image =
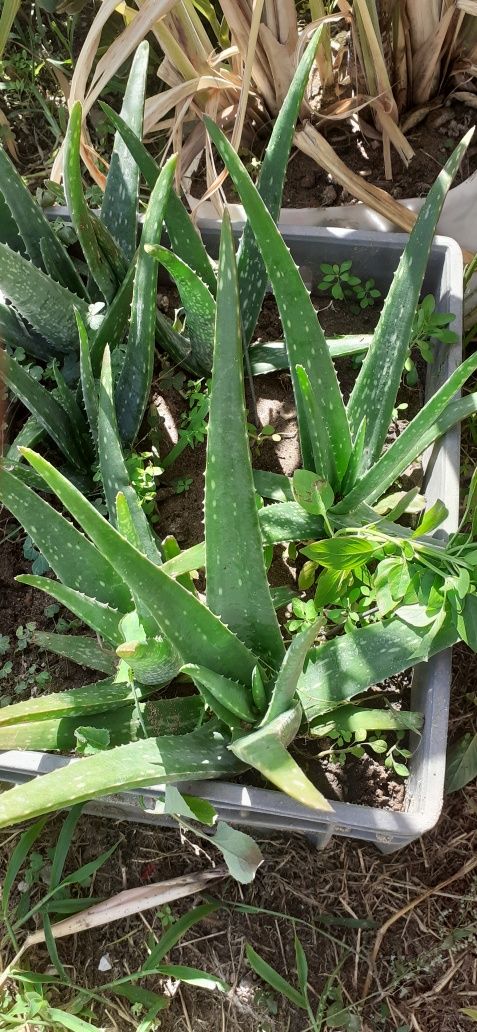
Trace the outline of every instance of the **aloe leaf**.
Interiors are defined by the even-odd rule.
[[[15,578],[18,582],[45,592],[62,604],[83,622],[107,641],[114,645],[120,643],[122,639],[119,628],[119,622],[124,614],[99,601],[95,598],[89,598],[85,594],[65,585],[46,577],[33,575],[20,575]]]
[[[351,704],[340,706],[329,714],[324,715],[316,720],[310,730],[314,737],[324,737],[335,731],[353,733],[361,730],[374,731],[381,730],[408,731],[419,732],[422,727],[424,719],[423,714],[415,711],[397,710],[391,707],[378,709],[369,709],[367,705]]]
[[[371,344],[355,384],[348,404],[347,411],[352,434],[356,435],[363,419],[366,418],[366,433],[361,469],[363,473],[378,459],[386,439],[405,361],[407,356],[411,339],[414,317],[436,227],[445,198],[473,135],[474,130],[470,130],[451,155],[428,194],[411,233],[390,288]]]
[[[333,507],[333,513],[351,512],[360,502],[365,501],[370,504],[383,495],[401,473],[438,438],[444,434],[451,426],[475,409],[476,395],[469,395],[457,401],[451,401],[455,395],[477,367],[477,355],[473,354],[458,367],[445,383],[429,400],[406,427],[400,435],[365,474],[360,477],[358,482],[342,501]],[[459,420],[458,413],[462,413]]]
[[[37,421],[49,435],[74,468],[81,470],[87,468],[87,458],[81,450],[81,443],[69,416],[64,408],[46,388],[26,371],[13,357],[5,353],[0,370],[0,376],[8,386],[30,411]]]
[[[76,313],[80,348],[80,374],[81,390],[86,414],[91,434],[95,447],[97,447],[98,421],[98,388],[93,373],[89,340],[86,328],[78,312]]]
[[[40,247],[42,258],[42,264],[45,271],[49,277],[73,292],[86,301],[90,300],[87,290],[73,266],[76,277],[71,287],[69,278],[64,276],[64,266],[65,262],[63,254],[58,254],[50,239],[42,239],[40,242]],[[65,255],[69,258],[65,248]]]
[[[25,248],[24,243],[18,231],[18,227],[4,198],[0,187],[0,242],[7,244],[12,249],[20,253],[25,253]]]
[[[135,702],[136,696],[134,689],[128,682],[116,683],[110,678],[78,688],[43,695],[0,708],[0,726],[11,726],[17,723],[38,722],[55,718],[62,719],[69,716],[82,717],[104,712],[111,708],[115,710]]]
[[[168,535],[161,543],[162,554],[164,563],[175,559],[181,555],[181,550],[176,539],[173,535]],[[179,582],[188,590],[195,594],[195,588],[193,580],[190,575],[191,569],[183,575],[178,577]],[[202,566],[205,562],[205,547],[202,551]],[[191,568],[196,570],[196,567]]]
[[[56,397],[69,419],[72,427],[78,440],[79,446],[83,448],[88,454],[84,458],[83,462],[89,465],[93,458],[93,451],[91,447],[91,443],[88,439],[88,433],[89,429],[82,411],[76,399],[75,394],[68,385],[59,368],[56,360],[53,361],[53,372],[57,386],[55,393]]]
[[[259,510],[259,521],[263,544],[274,544],[291,541],[305,541],[309,539],[323,536],[323,520],[321,516],[309,515],[297,502],[285,502],[267,506]]]
[[[250,691],[242,684],[199,665],[187,664],[182,667],[182,672],[189,676],[200,691],[204,687],[210,696],[233,715],[235,724],[237,718],[248,723],[256,723],[257,713],[253,705]]]
[[[137,547],[155,563],[161,563],[162,557],[155,543],[149,523],[130,482],[120,443],[113,396],[113,389],[109,349],[106,347],[103,359],[99,398],[98,431],[98,445],[101,476],[108,508],[110,521],[115,525],[116,519],[116,501],[119,491],[125,497],[138,542]]]
[[[85,298],[85,291],[80,277],[66,249],[58,239],[50,223],[11,162],[3,147],[0,147],[0,190],[19,230],[32,263],[40,269],[46,268],[43,261],[42,246],[45,247],[60,277],[58,281],[66,288],[81,297]]]
[[[359,474],[362,462],[366,435],[366,417],[364,417],[359,427],[353,442],[352,450],[346,472],[342,482],[341,491],[344,496],[350,492],[355,484]]]
[[[248,684],[257,661],[250,651],[203,603],[151,562],[128,542],[102,517],[94,506],[58,471],[40,456],[26,449],[23,453],[33,467],[42,477],[94,542],[100,552],[153,615],[160,631],[174,646],[185,661],[195,662]]]
[[[215,301],[208,287],[192,268],[180,258],[160,245],[148,245],[146,250],[153,258],[165,267],[176,284],[187,319],[185,329],[191,342],[194,356],[205,372],[209,373],[212,365],[212,348],[215,320]]]
[[[167,735],[121,746],[80,760],[64,768],[36,778],[32,781],[7,791],[0,796],[0,828],[21,822],[36,816],[120,790],[191,780],[201,780],[234,775],[243,770],[242,765],[227,748],[228,740],[222,733],[204,727],[185,735]]]
[[[44,432],[42,425],[34,416],[30,415],[19,431],[14,440],[9,446],[5,456],[7,463],[21,460],[20,446],[25,446],[30,447],[36,444],[42,439]]]
[[[64,188],[71,219],[91,275],[107,302],[111,301],[116,291],[116,280],[100,249],[90,213],[85,199],[82,185],[80,155],[80,144],[82,117],[82,107],[80,102],[76,101],[71,109],[65,141],[64,168]]]
[[[280,665],[284,652],[284,648],[268,585],[254,492],[244,395],[243,357],[236,263],[229,216],[226,212],[223,217],[218,272],[218,287],[213,370],[210,396],[205,487],[205,525],[207,604],[255,653],[274,668]]]
[[[306,657],[316,638],[321,621],[317,620],[312,625],[301,632],[294,637],[287,651],[274,686],[267,711],[261,725],[268,724],[276,718],[287,712],[291,707],[296,694],[299,679],[302,673]]]
[[[172,577],[178,579],[185,574],[188,574],[205,566],[205,542],[201,543],[184,550],[172,557],[168,558],[164,555],[163,571]]]
[[[5,469],[0,475],[0,500],[16,518],[39,549],[59,579],[89,597],[93,597],[126,613],[131,607],[131,600],[127,587],[90,541],[47,502]]]
[[[86,636],[62,634],[51,632],[35,631],[32,639],[39,647],[70,660],[78,665],[101,671],[106,674],[110,675],[114,673],[117,667],[116,655],[105,648],[94,638]]]
[[[299,63],[274,125],[261,166],[258,182],[258,191],[273,220],[278,220],[287,166],[296,123],[320,38],[323,30],[318,27]],[[247,346],[251,340],[267,286],[267,273],[260,252],[260,243],[255,238],[255,230],[249,216],[244,228],[238,251],[238,267],[244,339]]]
[[[309,780],[286,749],[296,735],[301,722],[301,707],[296,705],[270,722],[242,738],[233,740],[229,748],[243,763],[258,770],[273,784],[282,791],[302,804],[320,810],[329,811],[333,809],[322,794]]]
[[[431,656],[453,645],[459,638],[457,631],[449,618],[430,644],[426,639],[426,628],[416,628],[395,617],[389,621],[370,625],[326,642],[310,652],[305,669],[299,680],[298,696],[309,724],[318,716],[329,711],[389,677],[407,669],[416,662],[425,661]]]
[[[124,660],[130,667],[136,680],[141,684],[161,686],[169,684],[179,672],[182,664],[179,656],[174,648],[167,640],[149,639],[145,641],[130,641],[120,644],[116,651],[120,659]]]
[[[88,319],[88,306],[83,300],[53,280],[16,252],[10,249],[5,244],[0,244],[0,260],[2,291],[14,305],[19,314],[27,320],[32,327],[36,331],[59,352],[64,353],[77,349],[77,334],[74,307],[78,308],[84,321]]]
[[[87,713],[79,707],[75,715],[59,716],[39,720],[31,719],[0,726],[0,749],[9,750],[13,749],[69,752],[75,749],[77,742],[75,730],[87,722],[87,726],[108,730],[110,748],[143,738],[145,729],[148,736],[157,735],[159,730],[164,734],[182,735],[194,730],[200,723],[204,713],[204,705],[199,696],[188,698],[166,699],[155,702],[137,703],[130,701],[116,708],[97,713]]]
[[[251,344],[249,350],[250,362],[253,375],[262,375],[289,368],[289,362],[285,342],[279,340]],[[352,357],[361,354],[366,351],[371,340],[371,335],[357,334],[339,338],[327,338],[327,344],[332,360],[343,357]]]
[[[156,243],[160,236],[164,213],[175,170],[176,159],[173,155],[165,165],[151,195],[143,224],[140,250],[136,263],[129,333],[126,352],[116,391],[116,408],[121,438],[125,445],[131,445],[138,431],[147,403],[152,376],[154,355],[155,339],[157,278],[157,263],[145,250],[145,245]]]
[[[302,409],[305,414],[307,421],[308,434],[313,456],[313,470],[337,490],[339,486],[339,478],[331,449],[329,445],[329,437],[322,410],[318,396],[313,392],[309,376],[303,366],[296,366],[296,376]]]
[[[307,468],[311,468],[313,457],[308,433],[307,416],[302,407],[296,367],[301,364],[308,374],[313,394],[323,400],[323,417],[329,434],[329,443],[339,477],[344,475],[351,450],[350,430],[334,366],[314,308],[297,266],[273,220],[238,156],[218,127],[205,115],[204,120],[210,135],[237,189],[247,214],[250,226],[254,233],[273,288],[282,321],[297,405],[303,464]],[[247,317],[245,297],[243,303],[243,318]]]
[[[104,348],[108,343],[111,351],[115,349],[124,339],[129,323],[135,273],[135,262],[132,262],[104,316],[98,328],[91,339],[90,351],[92,371],[95,377],[99,378]]]
[[[254,487],[257,492],[262,498],[266,498],[278,502],[294,502],[293,486],[291,478],[287,477],[282,474],[277,474],[269,471],[253,470]]]
[[[139,186],[139,167],[119,134],[116,132],[100,217],[130,261],[136,249],[137,213]],[[138,138],[142,139],[144,102],[149,52],[149,44],[144,40],[136,50],[132,63],[121,109],[121,115],[132,133]]]
[[[12,347],[23,347],[27,353],[37,355],[37,350],[36,345],[38,341],[32,340],[30,333],[25,324],[12,305],[6,305],[0,301],[0,332],[2,341]],[[48,346],[46,341],[41,342],[40,337],[39,348],[39,353],[38,357],[48,357]],[[34,348],[31,350],[30,344]]]
[[[191,267],[207,285],[214,296],[216,292],[216,277],[201,238],[180,198],[171,189],[165,212],[165,224],[174,253],[187,260]],[[161,169],[140,140],[122,118],[107,104],[100,101],[100,106],[121,136],[151,190],[153,190]]]

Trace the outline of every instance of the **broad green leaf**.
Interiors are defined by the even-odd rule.
[[[31,327],[45,339],[57,352],[66,353],[77,349],[77,332],[74,310],[77,306],[84,321],[88,322],[88,305],[84,301],[48,276],[30,262],[0,242],[0,260],[2,292],[13,304],[20,315],[27,320]]]
[[[413,539],[421,536],[430,534],[444,522],[448,515],[448,510],[442,501],[438,500],[433,506],[426,510],[412,535]]]
[[[248,962],[257,975],[270,986],[277,993],[289,1000],[294,1006],[307,1011],[307,1002],[303,994],[297,990],[288,982],[270,965],[247,943],[245,949]]]
[[[138,431],[148,399],[153,369],[155,337],[157,280],[157,263],[145,250],[145,244],[155,244],[160,237],[164,214],[176,166],[176,157],[172,156],[165,165],[151,194],[144,220],[139,253],[136,263],[128,341],[123,365],[116,389],[116,408],[121,437],[124,445],[131,445]]]
[[[36,778],[30,782],[11,789],[0,796],[0,827],[6,827],[77,803],[122,790],[176,782],[228,777],[241,773],[242,765],[227,748],[228,740],[219,732],[204,727],[185,735],[166,735],[125,745],[80,760],[51,773]]]
[[[229,747],[232,752],[247,765],[256,769],[282,791],[302,804],[318,810],[331,811],[331,807],[320,791],[312,784],[287,750],[287,746],[292,742],[298,731],[301,721],[301,705],[296,705],[291,709],[287,710],[249,734],[240,739],[234,738]]]
[[[18,520],[41,552],[59,579],[74,589],[124,612],[131,608],[131,600],[127,587],[100,553],[83,535],[53,507],[5,469],[0,475],[0,500]]]
[[[205,490],[206,586],[208,606],[260,658],[275,669],[281,664],[284,648],[268,585],[254,491],[244,396],[243,357],[236,264],[230,221],[225,212],[222,227],[218,274],[217,309],[213,368],[210,397]],[[235,678],[242,679],[237,669]]]
[[[137,212],[139,188],[139,167],[118,132],[116,133],[101,211],[101,219],[123,251],[127,259],[131,261],[136,250]],[[144,102],[149,51],[148,41],[142,41],[134,55],[122,104],[121,115],[131,131],[138,139],[142,139]]]
[[[256,722],[257,717],[252,698],[251,693],[243,684],[225,677],[204,667],[193,664],[187,664],[182,667],[182,672],[188,675],[200,691],[204,686],[209,695],[218,701],[220,706],[230,711],[234,719],[232,723],[236,724],[236,718],[252,724]]]
[[[66,585],[43,576],[27,575],[19,575],[15,579],[19,582],[45,592],[50,595],[67,608],[84,623],[112,644],[118,644],[122,641],[119,629],[119,623],[123,614],[94,598],[89,598],[84,594]]]
[[[215,831],[210,840],[223,856],[231,875],[240,883],[247,884],[253,880],[258,867],[263,863],[263,856],[259,847],[250,836],[222,821],[218,821]]]
[[[166,268],[177,287],[181,302],[186,314],[186,323],[185,330],[191,342],[194,357],[206,374],[210,372],[212,365],[212,356],[216,307],[214,298],[205,282],[198,275],[187,263],[166,248],[157,244],[145,246],[146,251],[158,262]]]
[[[262,162],[257,186],[260,195],[273,220],[278,219],[290,151],[297,120],[317,48],[324,28],[320,26],[313,35],[299,63],[274,123],[272,132]],[[260,245],[255,238],[255,229],[247,211],[248,218],[244,228],[238,251],[238,268],[244,338],[245,346],[250,344],[267,286],[267,271],[264,264],[265,255],[260,255]]]
[[[182,663],[178,654],[174,648],[167,640],[153,639],[147,639],[143,641],[128,641],[118,646],[116,651],[118,656],[126,662],[133,672],[135,679],[141,684],[161,686],[169,684],[180,671]]]
[[[261,725],[266,725],[290,709],[296,694],[299,679],[302,673],[307,654],[315,641],[321,623],[318,619],[312,625],[301,632],[294,637],[287,651],[274,686],[267,711]]]
[[[43,263],[42,245],[47,247],[55,266],[61,274],[57,282],[80,297],[85,298],[86,294],[81,280],[66,249],[57,237],[51,224],[10,160],[4,148],[0,146],[0,190],[19,230],[32,263],[39,268],[49,271]]]
[[[215,808],[207,801],[191,795],[183,795],[174,785],[166,785],[165,789],[164,804],[164,813],[184,817],[188,820],[198,821],[210,827],[214,825],[217,816]]]
[[[95,638],[79,635],[53,633],[55,632],[35,631],[32,639],[39,647],[57,654],[72,661],[78,665],[101,671],[106,674],[113,674],[117,666],[115,654],[101,645]]]
[[[73,424],[69,415],[56,398],[19,363],[12,356],[4,354],[0,370],[0,375],[7,385],[23,403],[49,435],[72,466],[81,470],[87,468],[88,456],[82,450],[79,428]]]
[[[131,589],[153,615],[161,632],[174,646],[185,661],[196,662],[224,675],[239,679],[246,684],[250,682],[256,659],[246,646],[198,599],[151,562],[120,536],[89,501],[60,473],[40,456],[28,450],[24,450],[25,457],[40,474],[94,542],[97,548]]]
[[[241,198],[267,270],[279,308],[290,364],[298,410],[303,464],[308,469],[313,463],[305,413],[299,403],[300,398],[296,367],[301,364],[308,374],[313,394],[323,399],[324,419],[328,430],[330,446],[339,477],[345,474],[351,449],[351,440],[347,417],[333,363],[312,302],[296,265],[270,214],[237,155],[218,127],[205,115],[206,127],[221,156]],[[243,302],[243,317],[246,318],[246,298]]]
[[[449,618],[432,642],[426,641],[425,629],[413,627],[394,616],[390,621],[376,623],[328,641],[311,651],[298,685],[298,695],[308,723],[373,686],[421,661],[425,661],[431,656],[453,645],[458,639],[458,633]]]
[[[174,253],[185,260],[207,285],[214,296],[216,292],[216,279],[211,263],[201,239],[185,207],[172,188],[165,211],[165,223]],[[138,166],[149,187],[153,189],[161,170],[142,142],[132,131],[123,119],[107,104],[100,101],[100,106],[121,136]]]
[[[361,468],[363,474],[378,460],[386,439],[411,338],[415,313],[427,265],[429,253],[439,217],[446,196],[473,135],[472,129],[465,135],[448,160],[426,198],[411,233],[390,288],[371,344],[353,389],[347,408],[347,413],[352,434],[356,435],[364,417],[366,421],[365,440]]]
[[[384,494],[402,472],[431,444],[454,425],[475,409],[476,398],[473,394],[456,401],[451,400],[477,367],[477,355],[473,354],[452,374],[446,382],[421,409],[392,444],[359,480],[343,501],[334,506],[334,511],[341,513],[349,512],[356,508],[362,500],[370,504]]]
[[[302,550],[302,554],[320,566],[341,571],[354,569],[368,562],[376,553],[382,549],[382,543],[359,537],[346,536],[346,537],[334,536],[336,537],[313,543]]]
[[[84,195],[81,174],[80,150],[82,115],[82,107],[80,102],[76,101],[71,109],[65,141],[64,164],[64,188],[71,219],[91,275],[106,301],[111,301],[116,293],[117,281],[99,246],[92,219]]]
[[[321,480],[317,474],[304,469],[298,469],[294,472],[292,483],[294,496],[301,508],[311,515],[325,517],[327,511],[333,503],[334,497],[333,492],[328,482]]]
[[[477,777],[477,735],[467,731],[459,740],[449,747],[447,755],[445,789],[448,794],[463,788]]]

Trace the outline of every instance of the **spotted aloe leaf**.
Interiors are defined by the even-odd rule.
[[[312,625],[295,636],[290,644],[275,682],[267,711],[262,722],[264,726],[288,711],[293,705],[295,698],[299,679],[302,673],[304,664],[308,653],[315,641],[321,621],[315,621]]]
[[[212,698],[212,707],[219,718],[224,709],[229,711],[229,721],[231,714],[233,725],[237,725],[237,719],[249,723],[255,723],[258,715],[253,704],[251,692],[247,687],[236,681],[200,666],[193,664],[187,664],[182,667],[182,672],[187,674],[194,682],[200,692],[205,687],[207,694],[207,699]],[[219,710],[214,709],[216,701],[219,705]]]
[[[12,303],[17,311],[41,337],[59,353],[66,353],[77,349],[77,335],[74,311],[78,307],[84,321],[88,322],[88,305],[84,301],[48,276],[19,254],[0,242],[0,261],[2,292]]]
[[[96,639],[88,636],[39,631],[35,631],[33,635],[33,641],[40,647],[70,660],[78,665],[101,671],[106,674],[111,675],[116,670],[117,664],[115,653],[102,646]]]
[[[153,639],[147,639],[143,641],[128,641],[119,645],[116,651],[119,658],[125,661],[131,669],[138,683],[158,686],[169,684],[177,675],[181,667],[181,659],[174,648],[167,640]]]
[[[206,373],[210,372],[212,361],[212,349],[215,320],[215,301],[208,287],[192,268],[176,255],[159,245],[152,245],[145,247],[148,253],[165,267],[176,284],[182,304],[186,314],[186,325],[185,330],[189,337],[195,358]]]
[[[109,678],[83,687],[46,694],[4,707],[0,710],[0,727],[9,726],[18,723],[39,722],[51,719],[72,716],[86,716],[105,711],[109,708],[119,708],[135,701],[135,695],[130,683],[116,683]]]
[[[302,406],[307,418],[307,429],[313,456],[313,468],[316,473],[332,485],[336,491],[339,485],[339,479],[333,454],[329,446],[329,436],[327,427],[325,423],[321,398],[313,392],[309,376],[303,366],[296,366],[296,378]]]
[[[148,737],[159,733],[181,735],[194,730],[202,721],[205,706],[199,697],[160,700],[156,702],[120,702],[118,706],[99,713],[90,713],[87,707],[78,705],[74,715],[55,716],[39,719],[30,718],[0,726],[0,749],[9,750],[15,749],[71,752],[77,745],[75,731],[86,723],[88,727],[104,729],[108,732],[109,747],[114,747],[143,738],[145,732]],[[98,697],[98,686],[94,685],[95,692]],[[76,689],[77,692],[86,690]]]
[[[113,388],[109,348],[106,348],[104,353],[99,394],[98,429],[98,447],[101,476],[108,508],[110,521],[114,524],[116,520],[116,502],[119,491],[125,497],[134,527],[139,548],[154,562],[159,563],[163,560],[155,543],[149,523],[130,482],[120,443],[113,393]]]
[[[122,580],[91,542],[52,506],[4,468],[0,477],[0,500],[22,525],[60,580],[77,590],[123,612],[127,612],[132,606],[129,592]]]
[[[271,783],[303,805],[325,811],[333,809],[320,791],[312,784],[287,750],[287,746],[293,741],[301,722],[301,707],[297,705],[256,730],[241,738],[233,740],[229,748],[243,763],[260,771]]]
[[[83,298],[87,296],[80,277],[66,249],[56,235],[52,226],[35,200],[3,148],[0,146],[0,190],[12,215],[32,263],[44,271],[50,271],[45,264],[42,248],[46,248],[57,273],[53,278],[58,280],[65,288]]]
[[[211,263],[201,239],[185,207],[178,196],[171,190],[165,212],[165,222],[168,234],[174,253],[185,260],[209,288],[214,296],[216,292],[216,278]],[[153,189],[160,174],[160,167],[149,153],[142,142],[122,118],[108,104],[100,102],[101,107],[122,138],[151,190]]]
[[[88,458],[82,449],[81,438],[81,431],[85,429],[84,422],[80,414],[80,426],[74,423],[59,401],[44,386],[28,373],[24,367],[11,356],[5,353],[0,370],[0,375],[10,389],[19,398],[41,426],[49,435],[74,468],[81,470],[87,468]]]
[[[65,194],[72,222],[82,248],[90,273],[106,301],[111,301],[116,291],[116,279],[99,246],[92,219],[84,195],[81,174],[80,147],[82,116],[82,106],[78,100],[71,108],[65,142],[64,169],[64,182]]]
[[[80,760],[51,773],[36,778],[27,784],[12,789],[0,795],[0,827],[18,823],[40,815],[121,790],[144,787],[153,784],[165,784],[183,781],[201,780],[237,775],[244,766],[227,748],[228,738],[218,731],[205,726],[184,735],[166,735],[125,745]]]
[[[475,410],[477,395],[473,394],[452,402],[454,396],[477,368],[477,355],[473,354],[458,367],[445,383],[422,408],[393,443],[358,481],[348,494],[332,509],[338,513],[351,512],[361,502],[365,501],[370,504],[383,495],[396,479],[425,449],[454,425]]]
[[[296,123],[317,48],[323,31],[321,26],[313,35],[299,63],[288,91],[274,124],[261,166],[257,187],[260,195],[273,220],[278,220],[288,162]],[[238,266],[244,338],[246,345],[250,344],[265,293],[268,277],[263,256],[260,252],[260,244],[256,237],[249,213],[246,208],[248,217],[239,246],[238,257]]]
[[[139,167],[118,132],[116,133],[101,211],[101,218],[129,260],[133,257],[136,247],[138,194],[139,192]],[[137,49],[133,59],[123,100],[121,115],[133,134],[138,138],[142,138],[144,102],[149,50],[149,44],[145,40]]]
[[[245,644],[208,609],[202,602],[151,562],[116,531],[80,491],[47,461],[32,451],[24,449],[22,453],[92,540],[100,553],[152,614],[160,631],[177,650],[184,660],[198,663],[248,684],[257,660]]]
[[[473,135],[471,129],[452,153],[427,196],[407,243],[387,296],[373,339],[354,386],[347,409],[352,434],[356,435],[362,422],[366,418],[365,439],[361,467],[363,473],[379,458],[386,439],[401,378],[411,339],[414,317],[426,269],[429,253],[439,217],[446,196]]]
[[[86,328],[78,312],[76,313],[80,348],[80,377],[82,397],[92,439],[97,449],[98,417],[98,389],[93,373],[91,358],[90,344]]]
[[[165,165],[151,195],[144,220],[139,254],[136,262],[129,333],[125,357],[116,389],[116,408],[121,439],[124,445],[131,445],[138,431],[148,399],[152,376],[155,341],[157,279],[158,265],[145,249],[145,244],[155,244],[160,237],[164,214],[175,170],[176,159],[173,155]]]
[[[124,341],[129,322],[135,273],[135,260],[130,265],[115,295],[99,325],[91,338],[90,352],[92,372],[99,379],[104,349],[107,343],[112,351]]]
[[[284,654],[284,648],[267,581],[253,482],[244,394],[243,357],[237,273],[233,240],[229,217],[225,212],[222,227],[218,273],[218,285],[213,370],[210,397],[205,488],[205,521],[207,605],[268,665],[278,668]]]
[[[335,370],[324,335],[306,287],[285,243],[271,216],[238,156],[222,132],[206,115],[204,119],[210,135],[238,191],[266,267],[275,295],[283,327],[296,399],[303,464],[308,469],[313,469],[313,455],[308,429],[308,419],[312,418],[301,395],[296,369],[300,364],[306,370],[313,394],[322,399],[324,421],[328,434],[328,446],[333,456],[338,477],[342,477],[346,470],[351,450],[351,438],[345,409]]]
[[[119,644],[122,640],[119,628],[119,623],[123,614],[94,598],[90,598],[83,593],[50,578],[33,575],[20,575],[15,578],[19,582],[43,591],[66,607],[76,616],[104,639],[112,644]]]

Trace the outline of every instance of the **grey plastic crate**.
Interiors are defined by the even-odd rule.
[[[399,812],[347,803],[333,803],[333,812],[321,814],[297,803],[278,791],[257,789],[226,782],[194,782],[180,785],[183,790],[207,799],[215,806],[220,818],[261,831],[281,831],[305,834],[323,848],[334,834],[374,842],[382,852],[391,852],[411,842],[435,825],[442,807],[451,674],[451,649],[413,668],[411,706],[425,715],[422,736],[414,741],[403,811]],[[320,263],[352,259],[355,272],[363,279],[373,277],[383,293],[387,291],[407,238],[400,234],[383,234],[337,229],[287,228],[285,238],[310,288],[320,280]],[[453,313],[456,317],[453,327],[459,336],[459,343],[451,348],[441,345],[436,348],[435,362],[427,370],[426,396],[431,396],[461,362],[463,254],[457,244],[449,238],[436,237],[429,260],[423,292],[434,294],[438,311]],[[439,498],[445,501],[449,514],[443,531],[454,531],[458,525],[460,432],[456,427],[424,455],[426,497],[430,506]],[[88,812],[110,817],[155,824],[168,823],[155,813],[156,802],[164,793],[159,785],[146,789],[134,790],[88,803]],[[80,761],[37,752],[12,752],[0,753],[0,780],[21,783],[31,778]],[[218,253],[219,233],[216,224],[203,222],[200,229],[211,254]]]

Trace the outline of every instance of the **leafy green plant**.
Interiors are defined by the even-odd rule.
[[[435,341],[451,346],[457,343],[458,337],[456,333],[449,328],[456,317],[449,313],[439,313],[435,311],[436,305],[435,298],[431,295],[426,295],[417,307],[412,333],[410,348],[410,352],[405,362],[406,382],[409,386],[414,386],[418,380],[418,374],[415,363],[413,352],[417,350],[423,361],[430,364],[434,361],[435,347]]]
[[[360,278],[352,274],[352,260],[346,260],[339,264],[336,263],[332,265],[325,263],[320,264],[320,270],[323,274],[323,279],[318,285],[318,289],[327,292],[336,300],[343,300],[352,298],[357,292],[357,288],[361,286],[361,282]],[[376,297],[381,296],[378,290]]]

